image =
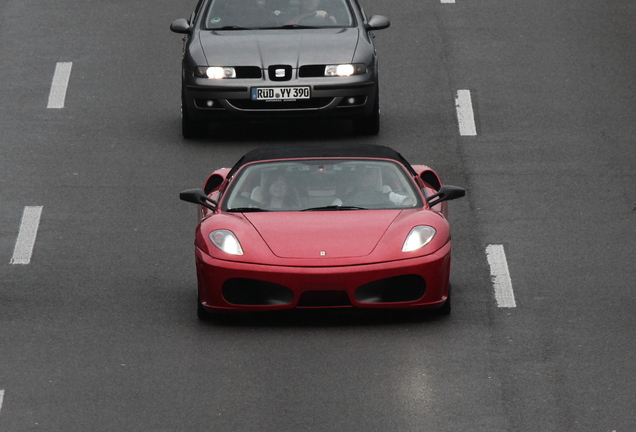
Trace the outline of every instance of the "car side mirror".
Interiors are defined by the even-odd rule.
[[[207,180],[203,190],[207,194],[209,194],[215,190],[220,186],[222,185],[225,180],[226,179],[222,176],[218,174],[213,174]]]
[[[444,185],[439,190],[437,193],[429,197],[428,198],[428,203],[430,207],[433,207],[441,202],[446,201],[457,199],[465,196],[465,189],[456,186]]]
[[[215,212],[216,207],[218,203],[207,196],[203,190],[199,189],[192,189],[181,192],[179,196],[181,200],[195,204],[201,205]]]
[[[374,30],[379,30],[388,28],[390,25],[389,19],[384,16],[380,15],[372,15],[369,19],[366,25],[367,30],[371,31]]]
[[[173,32],[181,34],[186,34],[190,33],[191,27],[186,19],[182,18],[173,21],[170,26],[170,30]]]
[[[423,181],[432,187],[436,192],[440,190],[442,184],[438,176],[431,170],[427,170],[423,172],[422,172],[420,176],[421,180]]]

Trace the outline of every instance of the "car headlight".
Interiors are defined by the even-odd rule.
[[[403,245],[402,252],[409,252],[417,250],[423,247],[431,241],[435,235],[436,231],[433,227],[427,226],[415,226],[410,232],[405,241]]]
[[[325,68],[325,76],[348,76],[360,74],[364,74],[366,71],[366,66],[363,64],[340,64],[336,65],[327,65]]]
[[[236,71],[234,67],[203,66],[199,66],[195,68],[195,76],[201,78],[215,79],[219,79],[236,78]]]
[[[243,255],[243,251],[241,246],[237,238],[231,231],[227,230],[215,230],[210,233],[209,237],[212,243],[218,248],[224,252],[234,255]]]

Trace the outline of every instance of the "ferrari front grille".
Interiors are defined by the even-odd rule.
[[[297,307],[339,307],[352,306],[346,291],[332,290],[311,290],[303,293],[300,298]]]

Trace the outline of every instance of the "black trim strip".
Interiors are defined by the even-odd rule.
[[[314,90],[341,90],[356,89],[370,87],[374,86],[376,84],[373,82],[369,83],[368,81],[364,83],[351,84],[343,85],[314,85]]]
[[[191,91],[199,92],[205,92],[209,91],[216,92],[247,92],[249,87],[232,87],[212,86],[206,87],[186,85],[186,88]]]

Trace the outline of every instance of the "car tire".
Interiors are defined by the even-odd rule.
[[[452,307],[451,306],[451,286],[449,282],[448,292],[448,296],[446,302],[438,309],[437,310],[440,315],[450,315]]]
[[[354,130],[357,134],[366,135],[378,135],[380,130],[380,118],[379,95],[379,90],[377,90],[374,104],[372,113],[368,116],[360,119],[355,119],[353,123]]]
[[[190,115],[182,95],[181,113],[182,127],[182,136],[186,139],[192,139],[204,137],[206,132],[205,123],[198,121],[194,120]]]

